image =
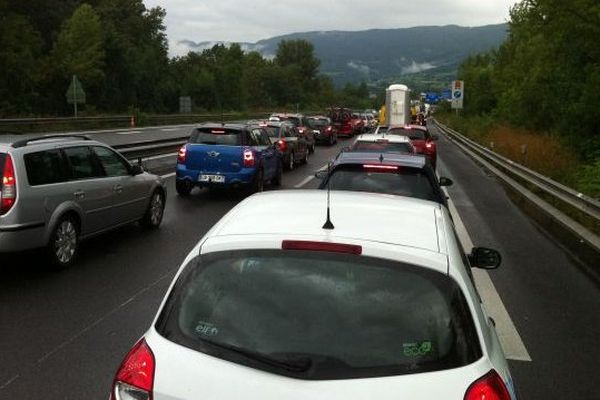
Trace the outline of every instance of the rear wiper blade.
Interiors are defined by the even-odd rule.
[[[268,365],[294,372],[305,372],[312,366],[312,360],[307,357],[303,357],[283,359],[277,358],[261,353],[245,349],[232,345],[203,340],[203,342],[219,348],[234,352],[250,359],[255,360]]]

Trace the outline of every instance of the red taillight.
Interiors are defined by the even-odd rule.
[[[495,370],[492,370],[473,383],[466,392],[464,400],[511,400],[511,397],[507,388],[502,379]]]
[[[375,165],[368,164],[364,164],[363,167],[364,169],[379,170],[390,171],[394,170],[398,170],[398,166],[385,165],[381,165],[373,164]]]
[[[155,368],[155,359],[152,351],[143,338],[133,347],[127,355],[119,368],[114,381],[111,396],[111,400],[139,399],[150,400],[152,396]]]
[[[277,143],[279,151],[282,152],[286,152],[287,149],[287,145],[286,141],[282,140],[279,140]]]
[[[245,149],[243,155],[243,161],[244,167],[254,167],[255,163],[255,158],[254,154],[251,150],[247,149]]]
[[[362,247],[359,245],[354,245],[337,243],[327,242],[305,241],[284,240],[282,243],[282,250],[296,250],[317,251],[321,251],[352,254],[358,255],[362,254]]]
[[[186,145],[185,145],[181,147],[178,153],[177,163],[184,164],[186,160],[187,149]]]
[[[6,154],[0,194],[0,215],[4,215],[14,206],[16,199],[17,193],[15,172],[14,167],[11,156],[8,154]]]
[[[433,147],[433,143],[431,141],[427,141],[425,145],[427,149],[432,149]]]
[[[303,128],[299,128],[298,131],[301,135],[302,134],[304,133],[304,129]]]
[[[332,131],[332,127],[330,126],[328,126],[327,129],[327,131]]]

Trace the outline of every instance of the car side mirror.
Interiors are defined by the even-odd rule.
[[[326,179],[328,175],[328,171],[326,170],[319,170],[314,174],[315,178],[322,180]]]
[[[453,181],[449,178],[444,177],[440,177],[439,182],[440,186],[449,186],[453,185]]]
[[[481,247],[474,247],[471,253],[468,257],[470,263],[473,268],[490,269],[495,269],[499,267],[502,259],[501,254],[497,251],[492,249]]]
[[[142,174],[144,171],[143,167],[140,165],[132,165],[131,170],[130,170],[132,175],[135,176]]]

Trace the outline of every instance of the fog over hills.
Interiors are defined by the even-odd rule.
[[[315,48],[315,54],[321,61],[321,72],[330,76],[338,84],[363,80],[370,82],[384,80],[428,71],[435,75],[438,71],[446,74],[455,72],[460,62],[472,54],[498,47],[507,38],[507,24],[498,24],[479,27],[462,27],[454,25],[444,26],[429,26],[395,29],[376,29],[364,31],[326,31],[297,33],[274,37],[253,43],[240,43],[244,51],[258,51],[266,57],[273,57],[281,40],[302,39],[312,42]],[[191,51],[200,51],[221,42],[196,42],[185,40],[178,43],[178,47],[182,47]]]

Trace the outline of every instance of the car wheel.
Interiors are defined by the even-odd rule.
[[[177,193],[181,196],[189,196],[191,192],[192,188],[192,183],[187,180],[176,180],[176,189]]]
[[[301,162],[303,164],[307,164],[308,162],[310,150],[308,147],[305,152],[304,156]]]
[[[334,139],[333,135],[330,135],[329,138],[329,146],[333,146],[334,144]]]
[[[295,166],[295,157],[293,152],[291,152],[288,158],[287,166],[288,170],[293,170]]]
[[[69,215],[62,217],[56,225],[51,235],[47,248],[48,253],[52,261],[53,265],[56,269],[64,269],[70,267],[74,262],[77,255],[79,243],[79,224],[73,216]]]
[[[274,186],[278,187],[281,186],[282,182],[283,166],[281,162],[279,164],[278,162],[277,172],[276,170],[275,176],[271,181],[273,185]]]
[[[155,190],[150,198],[150,202],[147,209],[145,214],[141,222],[144,227],[152,229],[155,229],[159,227],[162,221],[164,214],[165,203],[165,199],[164,194],[159,190]]]
[[[263,168],[259,169],[255,175],[254,180],[252,187],[252,193],[258,193],[263,191],[264,189],[264,173]]]
[[[315,144],[313,141],[313,143],[310,147],[309,149],[311,154],[315,152]]]

